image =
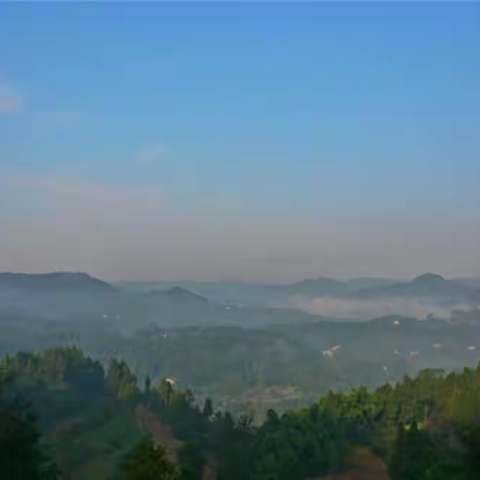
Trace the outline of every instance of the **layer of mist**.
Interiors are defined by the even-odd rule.
[[[395,298],[373,299],[362,300],[358,299],[345,299],[333,297],[316,297],[312,299],[297,296],[290,299],[292,305],[302,310],[312,314],[335,318],[358,319],[366,319],[379,317],[389,315],[401,315],[418,319],[423,320],[433,316],[440,319],[450,319],[453,312],[466,312],[478,309],[479,305],[456,303],[451,304],[447,306],[443,305],[431,298]]]

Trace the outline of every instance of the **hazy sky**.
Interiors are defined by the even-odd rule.
[[[30,271],[82,270],[107,279],[247,279],[278,282],[327,274],[340,278],[360,275],[411,276],[431,270],[447,276],[480,275],[480,3],[289,3],[131,4],[109,2],[101,4],[0,4],[0,270]]]

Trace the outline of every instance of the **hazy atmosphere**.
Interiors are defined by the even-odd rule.
[[[34,5],[6,3],[0,9],[0,271],[43,272],[63,270],[86,271],[107,280],[239,279],[267,282],[287,282],[323,275],[343,278],[369,275],[408,279],[430,270],[448,277],[480,275],[480,135],[480,7],[476,3],[427,5],[374,3],[361,5],[293,4],[148,4],[139,9],[132,4]]]
[[[202,2],[0,2],[0,480],[479,480],[480,464],[480,2]]]

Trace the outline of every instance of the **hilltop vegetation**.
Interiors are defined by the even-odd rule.
[[[249,416],[234,417],[228,412],[215,412],[210,398],[199,406],[191,391],[178,391],[167,379],[153,384],[148,378],[142,386],[124,361],[112,361],[107,370],[77,349],[55,349],[35,354],[22,353],[3,359],[0,413],[0,477],[12,479],[53,479],[92,480],[156,478],[175,479],[302,480],[346,473],[362,462],[385,462],[391,480],[472,480],[477,478],[480,449],[480,367],[446,375],[431,369],[424,370],[414,378],[407,377],[397,384],[386,384],[372,391],[361,386],[346,393],[330,393],[316,400],[310,407],[286,412],[280,415],[270,408],[263,423],[255,425]],[[29,398],[38,416],[38,427],[28,413],[28,408],[15,398]]]

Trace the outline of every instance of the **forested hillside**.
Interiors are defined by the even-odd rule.
[[[255,328],[245,328],[230,326],[216,326],[169,328],[154,325],[132,332],[123,330],[121,326],[104,320],[51,321],[47,323],[21,317],[0,318],[0,354],[51,348],[58,346],[77,346],[107,367],[112,358],[123,358],[136,373],[141,383],[148,376],[157,382],[166,377],[174,378],[179,388],[192,390],[202,401],[208,396],[216,399],[217,406],[236,414],[252,411],[261,417],[270,407],[280,410],[310,405],[315,399],[331,390],[344,391],[359,385],[374,387],[386,382],[399,381],[407,374],[414,375],[426,367],[457,371],[465,366],[474,368],[479,361],[480,328],[473,325],[453,325],[441,320],[418,320],[396,316],[390,316],[366,322],[341,322],[323,321],[272,325]],[[278,313],[272,313],[272,319],[277,317]]]
[[[217,406],[236,415],[251,412],[258,422],[270,407],[280,412],[309,405],[330,390],[343,391],[362,385],[372,388],[387,382],[399,381],[407,374],[413,376],[426,367],[457,371],[465,366],[474,368],[480,359],[480,329],[478,325],[478,308],[472,308],[476,288],[429,273],[403,283],[372,279],[355,279],[341,282],[323,278],[287,285],[251,285],[226,282],[165,284],[162,290],[130,290],[112,286],[86,274],[65,272],[40,275],[0,273],[0,355],[60,347],[76,346],[107,368],[113,358],[125,359],[142,384],[148,375],[155,383],[166,377],[175,379],[178,389],[190,389],[201,402],[208,397],[215,398]],[[448,320],[433,316],[420,320],[399,315],[386,315],[368,320],[328,318],[291,308],[254,307],[217,301],[219,291],[233,295],[239,288],[245,294],[286,299],[299,296],[317,298],[315,302],[341,309],[345,302],[362,310],[375,297],[386,299],[393,293],[434,294],[445,310],[453,300],[466,304]],[[338,299],[320,297],[325,295],[337,295]],[[415,299],[411,306],[420,306]],[[394,301],[392,307],[402,306]],[[471,297],[472,306],[465,300]]]
[[[372,480],[472,480],[477,478],[480,454],[480,367],[446,375],[437,370],[426,369],[414,378],[406,377],[401,382],[385,384],[375,389],[359,387],[345,393],[330,393],[318,399],[309,407],[278,414],[271,408],[262,422],[254,423],[249,415],[237,416],[215,410],[211,400],[207,398],[200,406],[190,390],[177,390],[170,378],[154,383],[148,378],[141,384],[125,362],[113,360],[107,369],[75,348],[49,350],[35,354],[21,353],[5,357],[1,363],[0,444],[0,478],[50,480],[57,478],[76,480],[144,479],[299,480],[322,478],[349,478],[367,469]]]

